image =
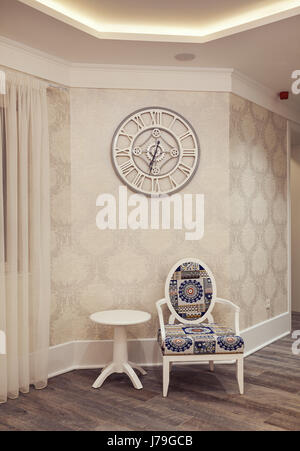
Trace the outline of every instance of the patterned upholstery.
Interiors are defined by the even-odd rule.
[[[215,324],[207,324],[201,323],[201,324],[193,326],[186,324],[165,325],[166,337],[164,342],[162,342],[161,334],[159,329],[158,336],[158,341],[164,355],[185,354],[210,354],[233,353],[243,353],[244,349],[244,342],[242,337],[236,336],[232,330],[226,327]]]
[[[186,262],[177,267],[177,268],[171,277],[169,284],[169,295],[171,303],[178,315],[184,319],[194,321],[204,316],[210,306],[213,295],[212,282],[206,270],[199,263],[193,262]]]

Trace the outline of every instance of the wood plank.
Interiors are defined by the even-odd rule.
[[[94,431],[149,430],[153,431],[174,430],[225,430],[268,430],[300,430],[300,356],[293,355],[291,348],[294,339],[289,335],[252,355],[245,359],[245,396],[239,396],[234,365],[216,365],[214,373],[209,372],[206,365],[174,365],[171,374],[169,393],[167,398],[162,398],[162,370],[159,366],[147,369],[148,374],[142,378],[144,390],[135,390],[126,375],[115,374],[108,378],[101,389],[95,390],[90,386],[99,374],[99,370],[78,370],[51,379],[47,388],[41,391],[31,390],[29,394],[22,395],[16,400],[9,400],[6,404],[0,405],[0,431],[28,431],[32,430],[51,431]],[[300,330],[300,313],[293,314],[293,330]]]

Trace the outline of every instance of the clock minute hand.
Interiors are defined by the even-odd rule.
[[[154,155],[151,161],[149,166],[150,168],[150,175],[151,173],[152,167],[157,153],[160,142],[158,139]]]

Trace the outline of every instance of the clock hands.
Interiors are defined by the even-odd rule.
[[[150,173],[151,174],[152,169],[158,149],[160,142],[158,139],[155,151],[152,159],[149,166],[150,170],[149,174]]]

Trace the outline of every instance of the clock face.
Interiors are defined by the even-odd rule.
[[[115,168],[122,181],[132,189],[147,195],[156,194],[171,194],[180,189],[190,181],[196,170],[199,162],[199,144],[194,130],[187,120],[174,111],[158,107],[151,107],[135,111],[120,124],[114,135],[112,146],[112,157]]]

